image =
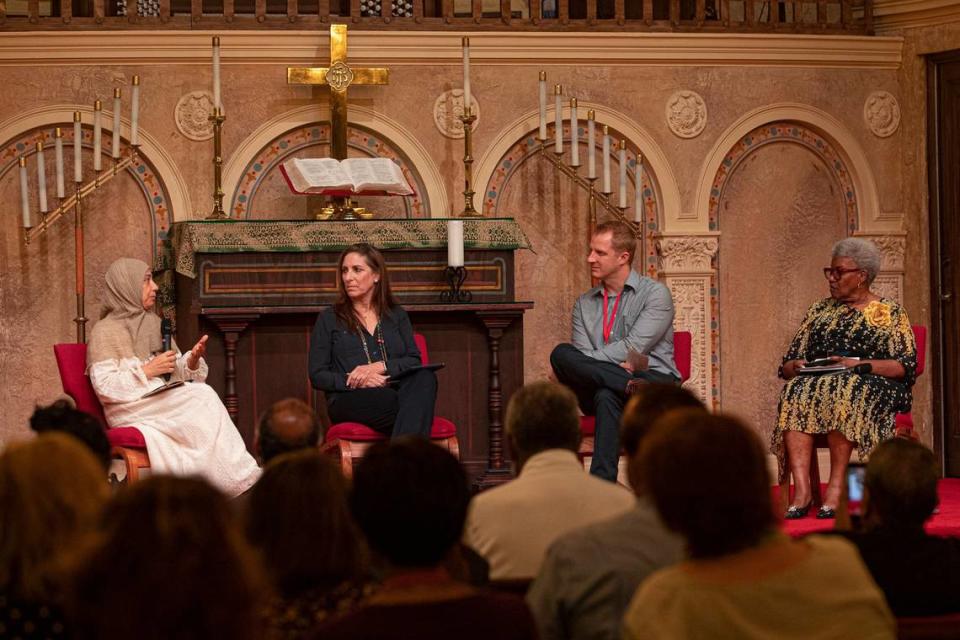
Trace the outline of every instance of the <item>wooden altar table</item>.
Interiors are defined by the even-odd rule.
[[[342,248],[366,240],[384,250],[394,293],[411,317],[415,330],[426,335],[431,361],[447,363],[438,373],[439,387],[437,413],[457,424],[463,463],[481,486],[509,477],[502,437],[502,416],[506,401],[523,383],[523,313],[534,305],[514,298],[514,252],[531,244],[513,219],[464,220],[466,280],[463,287],[474,296],[469,304],[440,304],[439,293],[448,287],[442,273],[446,265],[446,219],[406,219],[348,222],[212,221],[174,223],[165,252],[159,258],[162,305],[169,316],[175,311],[178,345],[192,345],[204,332],[210,335],[207,358],[211,369],[209,382],[220,394],[245,441],[252,447],[254,424],[271,403],[285,397],[300,397],[316,408],[326,423],[324,396],[308,383],[307,364],[310,334],[318,313],[336,298],[336,261]]]

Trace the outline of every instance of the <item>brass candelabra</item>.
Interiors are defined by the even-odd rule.
[[[223,163],[222,152],[222,130],[225,119],[221,108],[215,107],[213,113],[209,116],[208,120],[213,123],[214,131],[214,154],[213,158],[214,172],[214,181],[213,208],[210,214],[205,218],[208,220],[224,220],[229,218],[223,207],[223,201],[224,193],[222,183],[222,167]]]
[[[463,114],[459,118],[463,124],[464,134],[464,156],[463,160],[464,168],[464,176],[465,190],[463,191],[464,201],[464,209],[460,212],[459,217],[464,218],[479,218],[484,216],[474,208],[473,199],[475,193],[473,189],[472,166],[474,160],[472,154],[472,128],[473,124],[476,120],[476,116],[471,113],[470,105],[465,105]]]

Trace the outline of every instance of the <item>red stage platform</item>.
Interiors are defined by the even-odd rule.
[[[948,536],[960,536],[960,479],[955,478],[941,480],[938,489],[940,499],[939,512],[934,515],[926,525],[927,532],[933,535]],[[829,530],[834,527],[834,520],[819,520],[815,518],[816,510],[812,508],[807,517],[799,520],[786,521],[782,520],[784,531],[794,536],[799,536],[820,531]],[[775,486],[773,492],[775,504],[778,491]]]

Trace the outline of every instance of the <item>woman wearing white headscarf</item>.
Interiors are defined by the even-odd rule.
[[[191,350],[181,354],[174,342],[171,351],[163,352],[159,317],[152,312],[158,288],[146,263],[122,257],[110,266],[106,274],[105,299],[99,322],[92,329],[88,350],[88,373],[111,426],[134,425],[143,433],[153,472],[180,475],[200,474],[229,496],[236,496],[250,488],[259,477],[260,471],[215,391],[204,383],[209,370],[203,358],[207,336],[203,336]],[[163,374],[171,374],[171,380],[183,380],[188,384],[145,398],[144,394],[164,385]]]

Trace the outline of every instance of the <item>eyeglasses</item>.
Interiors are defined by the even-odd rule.
[[[829,280],[839,280],[844,274],[863,271],[863,269],[845,269],[837,267],[825,267],[823,270],[824,276]]]

